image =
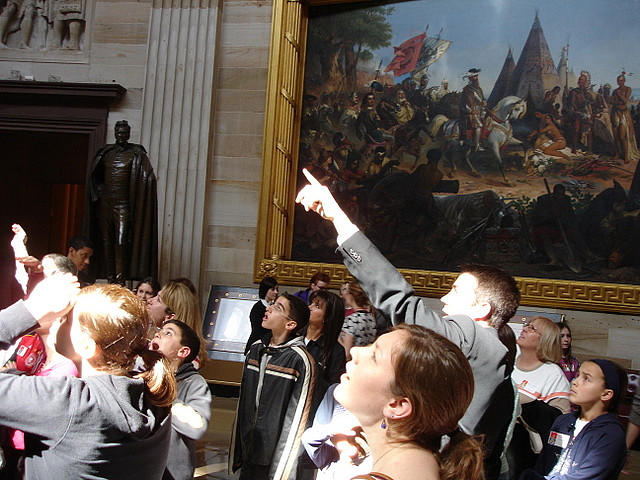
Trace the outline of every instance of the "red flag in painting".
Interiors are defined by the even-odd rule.
[[[398,47],[394,47],[395,58],[391,62],[384,71],[387,72],[393,70],[394,76],[399,76],[413,71],[418,61],[423,43],[426,37],[426,33],[423,33],[406,41]]]

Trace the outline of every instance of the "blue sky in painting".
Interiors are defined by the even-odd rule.
[[[570,46],[569,57],[570,66],[576,74],[585,69],[591,71],[593,84],[609,83],[615,88],[615,79],[623,67],[634,75],[627,78],[627,85],[633,88],[640,88],[640,0],[540,0],[536,1],[514,0],[417,0],[394,4],[395,12],[390,20],[393,30],[392,46],[374,51],[376,63],[382,60],[382,70],[393,59],[393,47],[420,33],[429,24],[429,35],[435,35],[442,28],[442,37],[453,42],[443,57],[430,67],[431,84],[439,84],[443,78],[448,78],[451,88],[459,90],[466,83],[459,77],[471,67],[482,68],[481,84],[488,95],[503,65],[510,45],[517,62],[534,20],[536,9],[555,64],[557,65],[563,46],[569,41]]]

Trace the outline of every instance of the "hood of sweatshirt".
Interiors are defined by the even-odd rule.
[[[146,438],[154,434],[162,425],[170,412],[170,408],[157,407],[147,401],[145,393],[146,388],[143,380],[139,378],[133,378],[117,375],[106,374],[87,377],[84,381],[93,388],[84,391],[92,393],[86,401],[100,410],[113,427],[128,435],[140,438]]]
[[[192,362],[186,362],[181,365],[176,372],[175,376],[178,382],[182,380],[198,374],[198,371],[195,367]]]

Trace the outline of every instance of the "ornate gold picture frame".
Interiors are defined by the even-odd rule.
[[[331,275],[333,287],[351,278],[343,265],[295,261],[290,260],[293,232],[294,201],[297,186],[298,146],[302,108],[305,54],[308,22],[308,7],[336,3],[348,3],[324,0],[303,2],[297,1],[274,0],[271,48],[264,136],[262,182],[254,276],[256,283],[267,274],[276,277],[281,284],[306,286],[314,272],[323,271]],[[522,305],[541,307],[632,314],[640,314],[640,286],[628,284],[585,282],[540,278],[517,277],[522,295]],[[447,292],[458,274],[450,272],[399,269],[419,295],[437,298]]]

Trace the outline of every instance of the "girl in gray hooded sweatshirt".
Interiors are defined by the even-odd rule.
[[[161,479],[166,463],[171,428],[170,409],[176,390],[175,379],[165,359],[158,353],[146,349],[148,334],[151,322],[145,305],[128,290],[118,285],[94,285],[80,290],[72,315],[70,333],[72,345],[82,361],[81,378],[69,377],[60,378],[17,376],[0,373],[0,424],[26,432],[25,473],[27,480],[66,479]],[[17,335],[36,327],[44,319],[30,307],[46,292],[35,289],[30,299],[19,302],[0,312],[0,349]],[[137,374],[131,372],[136,356],[142,357],[149,370]]]

